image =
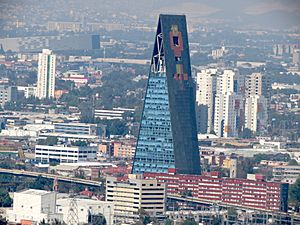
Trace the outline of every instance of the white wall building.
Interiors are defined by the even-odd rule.
[[[207,68],[209,69],[204,69],[197,72],[197,90],[196,94],[197,110],[197,123],[198,133],[210,133],[213,129],[214,106],[214,101],[216,90],[217,72],[218,72],[216,68]]]
[[[166,197],[165,188],[165,184],[160,184],[154,179],[145,180],[142,175],[129,174],[129,180],[120,182],[116,178],[112,177],[107,177],[106,182],[106,201],[115,203],[115,217],[117,221],[126,222],[126,223],[131,222],[138,220],[138,210],[142,208],[152,217],[160,217],[164,214],[165,210],[165,201]]]
[[[270,93],[271,87],[270,80],[268,77],[261,73],[252,73],[252,74],[246,77],[245,84],[245,91],[246,97],[249,97],[253,95],[257,95],[267,97],[271,94]]]
[[[112,110],[102,109],[95,109],[95,118],[98,118],[106,120],[123,119],[123,117],[124,113],[128,112],[130,113],[134,113],[135,111],[135,109],[121,108],[113,108]]]
[[[240,125],[240,114],[242,113],[243,105],[242,90],[243,78],[239,74],[238,70],[232,70],[228,69],[223,71],[223,72],[217,79],[217,84],[215,101],[214,122],[214,130],[217,136],[222,137],[233,137],[238,135],[238,129]]]
[[[245,84],[245,92],[246,96],[245,103],[245,128],[249,129],[255,133],[263,133],[267,129],[268,115],[268,99],[270,95],[270,87],[271,89],[270,81],[268,77],[261,73],[252,73],[251,75],[247,76]]]
[[[250,129],[253,133],[262,132],[266,130],[267,129],[268,117],[267,107],[268,103],[267,99],[263,96],[256,95],[252,95],[252,96],[246,98],[245,105],[245,128],[246,128]]]
[[[292,60],[293,64],[300,64],[300,49],[294,49],[293,52],[293,56]]]
[[[88,199],[76,198],[75,199],[77,205],[78,219],[79,224],[86,224],[89,222],[88,219],[89,215],[96,215],[100,214],[104,216],[106,220],[106,224],[109,225],[113,225],[114,213],[114,204],[110,202],[106,202],[92,199]],[[57,207],[57,212],[62,213],[63,215],[63,220],[67,225],[68,223],[68,218],[69,208],[70,198],[59,198],[56,203]]]
[[[67,81],[73,81],[77,87],[82,86],[86,84],[87,84],[88,80],[88,79],[85,75],[80,73],[80,71],[75,70],[71,70],[69,71],[68,71],[64,73],[62,78],[60,79]]]
[[[96,158],[97,152],[97,147],[87,146],[69,146],[57,145],[53,146],[45,145],[36,145],[35,148],[35,158],[36,160],[41,162],[48,163],[51,161],[57,161],[61,163],[71,163],[88,160],[89,159],[91,160]]]
[[[42,53],[39,53],[38,70],[37,88],[37,92],[36,96],[40,99],[47,98],[54,98],[55,84],[55,77],[56,61],[56,57],[52,52],[51,50],[47,49],[43,49]]]
[[[17,86],[17,90],[24,93],[24,96],[25,98],[34,97],[38,94],[36,94],[37,92],[37,87],[31,86]]]
[[[13,202],[13,208],[7,211],[8,219],[9,222],[17,223],[21,223],[22,220],[27,220],[38,223],[44,219],[47,224],[56,221],[54,220],[62,221],[63,217],[62,213],[56,213],[56,193],[42,190],[29,189],[14,193]]]

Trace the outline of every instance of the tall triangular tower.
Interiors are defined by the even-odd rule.
[[[189,49],[185,16],[181,15],[160,15],[157,30],[148,81],[137,145],[134,160],[132,172],[134,173],[175,171],[180,174],[200,174],[200,160],[198,146],[196,122],[195,109],[195,86],[191,76]]]

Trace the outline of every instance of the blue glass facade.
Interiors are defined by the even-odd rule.
[[[142,118],[138,141],[136,150],[135,159],[134,173],[153,172],[166,172],[170,168],[175,168],[174,154],[170,113],[169,106],[166,73],[150,73],[142,117]]]
[[[195,85],[191,76],[189,52],[186,24],[185,16],[169,15],[160,15],[155,41],[146,93],[140,128],[134,160],[132,173],[155,172],[168,172],[168,169],[175,169],[176,172],[182,174],[200,174],[200,161],[197,136],[197,132],[195,110]]]

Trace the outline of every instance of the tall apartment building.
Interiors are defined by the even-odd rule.
[[[268,101],[270,96],[271,86],[270,81],[268,77],[261,73],[253,73],[246,77],[245,86],[245,128],[249,129],[254,133],[259,133],[263,132],[267,129],[268,117]]]
[[[209,133],[213,130],[214,120],[214,109],[216,89],[217,73],[218,72],[216,68],[207,68],[209,69],[204,69],[197,72],[197,89],[196,93],[197,111],[197,125],[198,133]]]
[[[217,77],[216,95],[215,99],[214,122],[214,132],[220,137],[233,137],[237,136],[239,131],[241,128],[244,114],[243,109],[243,85],[244,81],[237,70],[225,69],[222,74]]]
[[[245,78],[245,93],[246,97],[249,97],[253,95],[263,96],[267,98],[270,97],[271,85],[269,77],[261,73],[253,73]]]
[[[295,49],[293,50],[293,54],[292,63],[295,64],[300,64],[300,49]]]
[[[245,105],[245,128],[246,128],[250,129],[253,133],[257,133],[257,131],[263,132],[267,129],[268,119],[268,107],[267,109],[268,103],[268,99],[263,96],[256,95],[252,95],[252,96],[246,98]]]
[[[179,15],[160,15],[158,24],[149,76],[141,122],[133,165],[133,173],[156,172],[166,172],[171,168],[183,174],[200,174],[200,161],[197,136],[197,128],[195,110],[195,86],[191,74],[187,29],[185,16]]]
[[[36,96],[40,99],[50,98],[54,98],[55,82],[55,77],[56,61],[56,57],[52,52],[51,50],[47,49],[43,49],[41,54],[39,52],[38,69],[37,90],[37,94]]]
[[[128,181],[119,181],[114,177],[107,177],[106,182],[106,201],[111,202],[115,204],[115,220],[123,222],[132,222],[138,219],[139,215],[139,209],[144,209],[152,217],[162,217],[165,211],[165,203],[166,199],[165,190],[165,184],[159,184],[156,179],[151,179],[145,180],[142,174],[129,174],[129,178]]]
[[[0,106],[2,106],[2,108],[5,104],[6,103],[11,101],[15,101],[17,98],[17,88],[13,86],[0,85]]]

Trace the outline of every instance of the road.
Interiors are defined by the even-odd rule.
[[[102,185],[102,183],[98,181],[95,181],[77,178],[68,177],[59,175],[44,173],[39,172],[35,172],[20,170],[8,169],[4,169],[0,168],[0,174],[9,174],[17,176],[37,177],[40,176],[45,178],[54,180],[55,178],[59,181],[62,181],[72,183],[81,184],[89,186],[98,187]]]

